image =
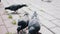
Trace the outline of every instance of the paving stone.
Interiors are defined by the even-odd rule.
[[[60,27],[60,20],[56,19],[54,20],[51,21]]]
[[[16,25],[13,25],[11,20],[6,20],[5,22],[4,20],[6,27],[12,27]]]
[[[20,19],[19,15],[16,14],[11,16],[14,18],[12,19],[18,21],[18,19]]]
[[[33,15],[33,12],[35,11],[31,10],[28,6],[28,8],[23,8],[23,10],[27,12],[29,15],[29,16]]]
[[[20,1],[14,0],[7,0],[10,5],[17,4],[23,4],[22,1],[18,0]]]
[[[34,6],[39,9],[43,9],[46,12],[53,16],[53,17],[59,18],[60,17],[59,14],[60,14],[59,9],[60,9],[60,7],[59,6],[60,4],[59,4],[60,3],[59,0],[52,0],[52,3],[41,2],[39,0],[35,1],[35,0],[33,0],[33,2],[30,2],[31,4],[33,4],[33,8]],[[38,3],[38,1],[40,2]],[[38,5],[36,6],[36,5]],[[32,1],[32,0],[31,0]],[[36,2],[37,2],[37,3]],[[38,6],[38,7],[37,6]],[[41,8],[40,8],[41,7]],[[57,11],[58,11],[58,12]],[[59,13],[58,12],[59,12]]]
[[[2,2],[4,6],[5,7],[9,6],[9,2],[8,4],[7,0],[2,0]]]
[[[3,8],[3,3],[1,1],[0,5],[1,3],[0,8],[0,9]]]
[[[49,28],[57,26],[55,25],[51,22],[47,20],[40,16],[39,19],[40,19],[40,23],[44,24],[45,26]]]
[[[8,28],[8,31],[12,33],[16,33],[17,31],[17,26],[12,27]]]
[[[47,14],[41,11],[39,12],[38,13],[38,14],[49,20],[57,19],[55,18],[54,17]]]
[[[6,30],[5,26],[0,26],[0,34],[6,34],[7,30]]]
[[[52,0],[52,3],[47,3],[43,2],[42,7],[46,12],[56,17],[56,18],[60,18],[60,14],[59,16],[60,12],[59,13],[60,9],[59,11],[60,7],[60,1],[58,0]]]
[[[2,19],[5,20],[9,20],[8,15],[2,15]]]
[[[56,28],[50,29],[57,34],[60,34],[60,28],[58,27],[54,27]]]
[[[54,16],[48,15],[48,14],[43,11],[45,10],[40,11],[38,10],[34,7],[30,7],[31,10],[25,9],[23,10],[27,11],[30,11],[31,15],[32,13],[31,12],[35,11],[39,14],[37,15],[40,15],[49,20],[57,19],[53,17]]]
[[[39,32],[41,32],[43,34],[54,34],[51,32],[43,26],[41,26],[41,28]]]
[[[0,25],[3,25],[2,19],[0,17]]]
[[[0,8],[0,13],[1,15],[5,14],[4,11],[4,9],[2,5]]]

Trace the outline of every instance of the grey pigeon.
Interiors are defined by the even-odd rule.
[[[29,34],[37,34],[39,32],[40,28],[39,19],[38,21],[36,10],[33,14],[33,15],[28,25]]]

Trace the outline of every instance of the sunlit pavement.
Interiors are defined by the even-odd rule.
[[[13,4],[27,4],[29,6],[27,8],[25,7],[19,10],[18,11],[18,12],[25,11],[26,11],[31,14],[34,12],[32,11],[36,11],[38,14],[39,20],[40,18],[40,23],[41,27],[40,32],[43,34],[60,34],[60,0],[51,0],[51,2],[47,2],[47,0],[42,1],[40,0],[2,0],[0,4],[0,34],[5,34],[9,32],[14,33],[16,33],[17,24],[15,25],[12,24],[12,21],[15,20],[16,20],[16,23],[19,18],[19,15],[15,14],[17,15],[12,15],[13,18],[11,19],[9,19],[7,14],[6,13],[5,9],[4,8]]]

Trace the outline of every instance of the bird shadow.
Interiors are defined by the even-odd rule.
[[[12,14],[21,14],[19,13],[11,12],[13,13],[9,13]]]
[[[20,32],[18,33],[20,34],[28,34],[24,31]]]
[[[14,15],[18,14],[19,15],[21,13],[17,13],[13,12],[11,13],[7,13],[7,15],[12,14],[16,14]]]
[[[53,1],[50,0],[46,1],[42,0],[42,1],[50,3]]]
[[[47,0],[49,1],[44,1],[50,3],[53,1]]]

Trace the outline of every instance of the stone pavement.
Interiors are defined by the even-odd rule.
[[[19,18],[19,15],[15,14],[17,15],[12,15],[13,18],[11,19],[8,18],[9,15],[7,15],[5,10],[4,9],[4,8],[13,4],[21,4],[25,3],[29,6],[27,8],[23,8],[19,10],[18,11],[18,12],[22,11],[26,11],[30,14],[34,13],[33,12],[33,11],[37,11],[39,19],[40,19],[41,30],[39,31],[43,34],[60,34],[60,0],[51,0],[51,2],[46,2],[49,0],[40,1],[42,0],[2,0],[0,6],[0,34],[5,34],[9,32],[13,33],[11,34],[16,33],[17,24],[15,25],[12,24],[12,21],[15,20],[16,20],[16,23]]]

